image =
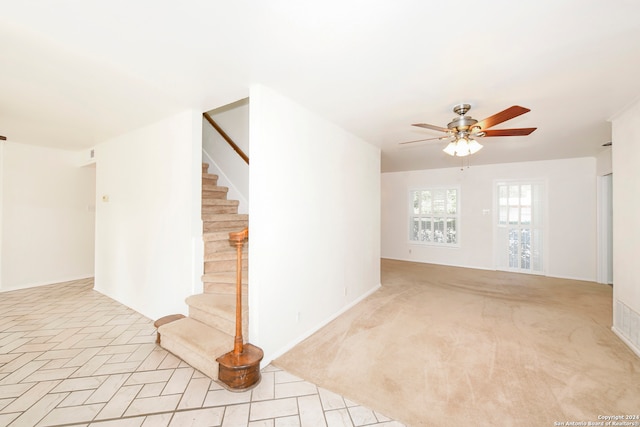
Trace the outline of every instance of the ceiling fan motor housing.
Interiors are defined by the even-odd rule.
[[[469,130],[472,126],[476,124],[478,121],[470,117],[465,115],[471,108],[471,104],[458,104],[453,107],[453,112],[459,115],[455,118],[446,126],[450,129],[454,131],[465,131]]]
[[[466,131],[478,122],[478,121],[468,116],[460,116],[452,120],[452,122],[448,123],[447,127],[452,130],[462,131]]]

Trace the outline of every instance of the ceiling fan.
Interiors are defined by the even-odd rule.
[[[526,113],[531,110],[520,106],[513,106],[480,121],[465,115],[472,107],[468,104],[459,104],[453,107],[453,111],[458,115],[449,123],[444,127],[421,123],[413,124],[413,126],[434,130],[446,133],[445,136],[408,141],[399,144],[406,144],[431,140],[440,140],[449,139],[450,142],[444,150],[449,155],[463,157],[478,151],[483,147],[475,138],[505,136],[522,136],[530,134],[538,128],[489,129],[489,128]]]

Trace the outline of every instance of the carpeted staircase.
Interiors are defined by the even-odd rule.
[[[205,245],[203,285],[204,293],[190,296],[185,300],[189,307],[189,316],[163,325],[158,328],[161,338],[161,346],[213,379],[218,379],[218,365],[216,358],[233,349],[235,329],[236,248],[229,243],[229,233],[240,231],[248,226],[248,215],[237,213],[239,201],[227,200],[228,188],[217,185],[218,176],[208,173],[208,164],[202,163],[202,203],[203,237]],[[242,275],[243,297],[243,335],[247,336],[248,313],[247,308],[247,244],[243,251],[243,271]]]

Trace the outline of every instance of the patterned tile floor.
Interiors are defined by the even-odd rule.
[[[252,390],[240,393],[230,392],[155,344],[155,330],[151,320],[93,290],[92,278],[41,287],[0,293],[0,426],[22,427],[47,426],[156,427],[171,426],[274,427],[313,426],[340,427],[374,426],[403,427],[400,423],[270,365],[264,368],[261,383]]]

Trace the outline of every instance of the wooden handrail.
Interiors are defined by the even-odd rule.
[[[234,150],[248,165],[249,163],[249,158],[242,150],[224,131],[211,117],[206,111],[203,115],[204,117],[212,126]]]

